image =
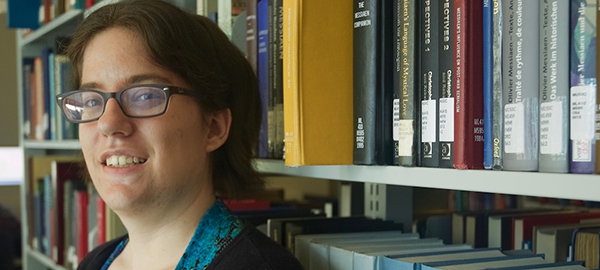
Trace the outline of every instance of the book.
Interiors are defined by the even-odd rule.
[[[438,103],[440,95],[440,63],[439,46],[440,42],[439,35],[439,22],[440,18],[438,17],[440,5],[434,1],[424,0],[420,4],[420,15],[419,22],[421,36],[420,41],[421,67],[419,79],[419,91],[421,91],[421,111],[420,115],[421,147],[421,165],[425,167],[439,167],[440,157],[439,159],[438,122],[439,115],[438,107]]]
[[[397,231],[389,231],[367,232],[338,233],[322,234],[305,234],[296,236],[295,242],[296,246],[294,253],[295,257],[299,260],[306,270],[310,264],[310,243],[316,243],[320,242],[340,240],[349,241],[352,239],[358,239],[359,241],[363,239],[378,238],[396,237],[404,234],[399,230]]]
[[[517,255],[475,259],[442,261],[438,262],[426,263],[420,268],[424,270],[435,269],[440,268],[450,270],[459,269],[464,270],[483,269],[498,268],[505,269],[508,267],[537,265],[544,264],[543,254],[536,255]]]
[[[526,53],[539,50],[539,1],[505,0],[503,4],[503,71],[503,92],[504,114],[504,148],[503,165],[505,170],[538,171],[539,104],[539,80],[530,78],[539,78],[539,53]]]
[[[513,233],[512,248],[516,250],[521,249],[532,249],[533,226],[545,225],[564,224],[578,222],[585,220],[597,219],[600,218],[600,212],[584,212],[580,213],[569,213],[553,214],[524,217],[513,217]]]
[[[258,58],[258,5],[259,0],[246,0],[246,57],[252,68],[258,76],[257,68]]]
[[[352,75],[352,41],[352,30],[349,26],[352,22],[352,17],[346,15],[352,13],[352,2],[339,0],[331,1],[313,1],[291,0],[283,2],[284,39],[284,116],[285,138],[285,162],[287,166],[315,165],[352,164],[352,120],[347,116],[352,114]],[[331,9],[338,12],[331,13]]]
[[[395,149],[392,131],[393,119],[393,98],[392,79],[394,67],[393,62],[393,22],[392,13],[394,1],[366,0],[354,0],[353,49],[353,96],[354,128],[353,133],[355,137],[353,152],[353,164],[360,165],[392,165],[394,161],[394,155]]]
[[[54,160],[51,164],[51,186],[55,208],[52,214],[53,216],[53,234],[55,235],[52,249],[57,254],[53,257],[57,264],[62,265],[65,261],[65,222],[72,222],[65,219],[65,208],[64,203],[66,194],[63,193],[65,189],[65,183],[68,181],[82,181],[83,177],[83,165],[81,161],[69,162],[71,161],[62,162]]]
[[[396,256],[388,256],[388,258],[394,261],[383,262],[385,266],[381,269],[419,269],[422,264],[447,261],[462,260],[468,260],[489,258],[502,257],[507,257],[498,249],[489,249],[483,248],[481,249],[474,249],[458,250],[435,252],[426,252]]]
[[[589,227],[600,227],[600,223],[571,223],[569,224],[563,224],[544,226],[535,226],[534,229],[533,252],[540,254],[545,254],[545,260],[549,262],[566,262],[569,256],[568,252],[573,231],[578,228]]]
[[[572,247],[573,261],[582,261],[587,269],[597,269],[600,265],[600,254],[599,250],[600,242],[600,228],[582,228],[574,231],[572,236],[573,242],[571,243]]]
[[[483,88],[482,36],[483,32],[482,25],[483,16],[482,11],[484,5],[479,1],[456,0],[454,4],[455,63],[454,68],[455,72],[454,91],[455,100],[454,117],[454,167],[458,169],[483,169],[483,91],[479,90]]]
[[[260,0],[257,5],[257,37],[258,41],[257,60],[257,67],[256,72],[258,77],[260,97],[261,98],[262,116],[259,136],[258,153],[259,158],[269,158],[268,134],[269,124],[268,118],[269,102],[269,88],[268,51],[269,48],[268,41],[268,0]],[[249,6],[248,11],[250,11],[250,1]]]
[[[453,26],[454,22],[453,11],[453,6],[454,2],[450,0],[444,0],[439,2],[439,17],[440,29],[439,34],[440,36],[439,41],[440,45],[439,52],[439,67],[440,71],[439,80],[440,84],[439,88],[440,94],[438,116],[439,114],[438,128],[439,134],[439,151],[440,159],[439,163],[441,168],[453,168],[454,164],[453,154],[454,130],[454,89],[453,85],[454,77],[453,73],[454,65],[454,43]]]
[[[569,1],[549,0],[540,2],[540,70],[540,90],[539,95],[540,105],[540,129],[539,134],[540,138],[539,167],[539,172],[548,172],[569,173],[569,88],[568,65],[564,64],[569,62]]]
[[[484,129],[484,155],[483,160],[485,169],[493,169],[493,160],[494,142],[492,134],[493,128],[493,64],[493,37],[494,33],[493,26],[493,9],[491,0],[483,0],[483,97]]]
[[[570,140],[572,152],[571,155],[571,172],[575,173],[590,174],[595,172],[594,163],[595,155],[594,151],[595,145],[595,132],[596,80],[595,59],[594,54],[596,51],[595,47],[596,31],[596,1],[586,0],[570,2],[571,21],[570,30],[570,107]]]
[[[269,152],[271,158],[279,159],[283,159],[284,139],[283,94],[283,4],[282,0],[269,0],[269,29],[268,33],[269,37],[269,95],[268,134]]]
[[[503,170],[503,158],[504,152],[503,148],[504,132],[503,89],[502,80],[502,44],[503,34],[502,23],[503,19],[502,0],[492,0],[493,7],[492,24],[493,35],[492,36],[492,58],[493,62],[492,75],[493,94],[492,117],[492,138],[493,142],[492,163],[492,170]]]
[[[437,252],[457,251],[473,249],[472,247],[467,245],[444,245],[440,246],[428,245],[419,245],[417,244],[397,249],[391,249],[382,251],[363,253],[355,253],[353,260],[353,270],[370,270],[383,269],[383,260],[392,260],[391,257],[395,257],[400,255],[417,254]]]
[[[421,165],[420,158],[420,153],[421,149],[420,144],[421,139],[419,130],[420,124],[420,92],[418,88],[418,76],[420,68],[419,47],[419,39],[418,30],[420,9],[418,7],[418,1],[405,0],[401,0],[399,5],[401,8],[398,19],[401,25],[400,32],[401,39],[400,46],[400,86],[398,90],[400,114],[400,118],[398,126],[399,135],[398,138],[398,145],[399,165],[412,167]]]
[[[40,1],[10,1],[9,4],[7,0],[7,12],[6,21],[9,28],[19,28],[30,29],[34,30],[40,27],[39,18],[39,14]]]

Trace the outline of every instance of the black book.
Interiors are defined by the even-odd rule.
[[[394,39],[393,31],[395,25],[393,19],[393,8],[392,1],[376,0],[354,0],[354,47],[353,79],[354,91],[354,113],[355,141],[353,155],[353,163],[359,165],[389,165],[394,164],[394,144],[392,131],[393,101],[392,79],[393,75]]]
[[[269,80],[268,123],[268,129],[267,133],[268,141],[268,149],[267,154],[269,158],[282,159],[283,157],[284,134],[283,115],[283,23],[283,0],[268,0],[268,12],[269,16],[268,25],[268,64]]]
[[[454,49],[453,42],[454,38],[453,23],[453,1],[449,0],[443,0],[438,3],[439,7],[439,28],[438,32],[439,40],[439,68],[440,72],[439,79],[439,95],[440,95],[438,115],[439,155],[439,167],[446,168],[453,168],[454,163],[453,154],[454,128],[454,109],[453,82],[454,76],[453,72],[454,64]]]
[[[400,0],[400,11],[398,15],[401,24],[400,31],[401,40],[400,45],[400,60],[401,64],[400,83],[400,87],[394,91],[399,91],[400,102],[399,139],[399,164],[403,166],[421,166],[420,153],[421,149],[420,144],[420,134],[420,92],[418,88],[418,81],[420,68],[419,37],[418,18],[419,16],[418,1],[410,0]]]
[[[439,85],[440,72],[439,43],[439,19],[438,12],[439,6],[438,2],[427,0],[422,0],[420,8],[420,34],[421,70],[419,80],[419,88],[421,92],[421,152],[422,166],[429,167],[439,167],[439,143],[437,138],[438,132],[438,115]]]

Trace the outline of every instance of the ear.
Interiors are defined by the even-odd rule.
[[[206,147],[206,151],[210,152],[214,151],[220,147],[224,144],[228,137],[229,132],[232,120],[231,112],[230,109],[225,109],[211,113],[207,120],[209,130],[208,131]]]

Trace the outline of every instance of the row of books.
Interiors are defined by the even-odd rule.
[[[41,52],[40,56],[34,57],[26,57],[22,59],[23,65],[22,80],[23,88],[23,135],[25,139],[38,140],[65,140],[78,138],[78,129],[76,125],[66,121],[57,105],[55,101],[55,96],[63,92],[72,90],[72,85],[69,84],[70,60],[63,54],[63,50],[68,42],[69,38],[56,38],[56,47],[45,47]]]
[[[459,240],[453,235],[448,239],[448,232],[455,234],[457,230],[466,232],[480,230],[488,223],[482,224],[481,213],[465,213],[455,214],[448,219],[433,216],[429,219],[425,228],[415,228],[412,233],[401,233],[402,225],[388,221],[358,217],[333,218],[317,217],[274,218],[267,220],[269,236],[284,246],[297,257],[306,269],[423,269],[424,263],[445,262],[428,265],[432,269],[482,269],[497,268],[506,269],[510,266],[529,265],[528,269],[578,265],[581,267],[565,269],[585,269],[580,265],[597,270],[599,254],[597,249],[600,233],[598,221],[593,219],[599,214],[590,212],[584,213],[525,210],[484,215],[489,218],[490,236],[489,244],[481,245],[480,241],[469,234],[461,235]],[[529,229],[533,231],[533,238],[523,243],[529,243],[530,247],[512,246],[504,247],[504,242],[511,242],[511,237],[503,235],[495,239],[492,234],[502,233],[507,234],[511,230],[522,234]],[[512,226],[506,226],[511,219],[517,220]],[[505,260],[523,260],[523,262],[502,262]],[[464,261],[476,258],[488,258],[484,260]],[[506,255],[518,257],[498,258]],[[467,267],[463,264],[478,264]],[[416,256],[420,259],[408,259]],[[532,238],[531,234],[523,236]],[[474,254],[470,252],[486,252]]]
[[[328,1],[315,4],[297,0],[282,3],[273,1],[258,1],[258,28],[248,40],[258,41],[256,63],[265,111],[261,136],[261,157],[280,158],[273,152],[282,149],[278,144],[283,134],[286,165],[319,165],[342,164],[421,166],[467,169],[485,169],[555,172],[594,173],[595,121],[595,69],[596,3],[592,1],[455,0],[435,1]],[[283,108],[283,131],[279,119]]]
[[[27,197],[28,243],[31,249],[41,252],[60,265],[70,269],[76,269],[79,263],[89,251],[101,244],[125,233],[125,228],[112,210],[108,208],[95,190],[90,182],[85,180],[81,157],[71,156],[34,156],[29,159],[29,175]]]

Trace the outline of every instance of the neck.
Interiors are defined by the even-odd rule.
[[[172,269],[176,266],[193,236],[196,229],[202,218],[208,210],[214,203],[216,198],[211,188],[202,188],[194,198],[188,203],[180,203],[176,205],[171,204],[167,207],[157,207],[158,209],[145,211],[141,214],[119,213],[120,218],[127,229],[129,234],[129,242],[126,247],[118,258],[126,261],[131,267],[128,269],[163,269],[159,265]]]

